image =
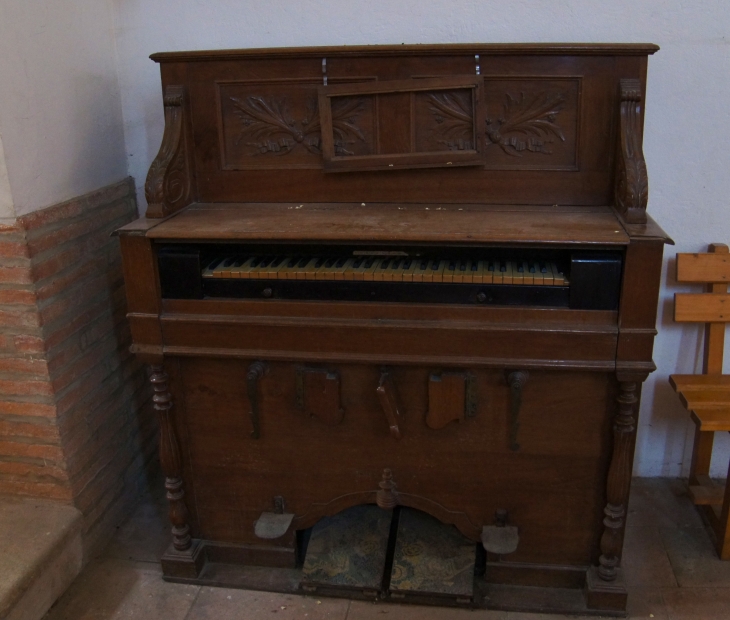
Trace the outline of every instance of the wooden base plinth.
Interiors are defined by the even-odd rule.
[[[617,578],[613,581],[606,581],[600,578],[597,571],[597,567],[591,567],[587,572],[585,589],[586,603],[587,607],[592,610],[609,612],[615,614],[617,612],[625,612],[627,604],[628,594],[626,588],[622,572],[619,568]]]
[[[255,566],[288,569],[294,569],[297,564],[296,551],[294,547],[281,547],[228,544],[219,543],[194,539],[191,547],[188,551],[180,552],[171,545],[161,559],[163,575],[166,579],[176,580],[181,579],[185,580],[196,579],[200,576],[205,566],[212,564],[222,564],[232,566]]]
[[[206,561],[204,546],[201,541],[193,539],[191,548],[183,552],[176,550],[172,544],[161,558],[161,564],[164,576],[194,579],[200,574]]]

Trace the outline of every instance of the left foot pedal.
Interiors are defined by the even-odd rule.
[[[307,592],[315,592],[326,594],[330,591],[335,594],[347,591],[371,597],[377,596],[381,590],[386,558],[392,513],[371,505],[364,505],[345,510],[332,517],[325,517],[314,526],[308,545],[302,571],[301,589]]]
[[[474,574],[476,558],[476,544],[460,534],[455,527],[443,524],[428,514],[412,509],[402,508],[399,519],[389,588],[392,599],[404,599],[425,603],[443,603],[445,599],[451,599],[452,603],[462,605],[472,605],[474,590]]]

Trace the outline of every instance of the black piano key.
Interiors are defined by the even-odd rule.
[[[381,263],[380,268],[383,269],[387,269],[388,266],[390,262],[390,259],[384,259]]]
[[[517,269],[518,273],[524,273],[524,264],[521,262],[518,263],[518,267]]]
[[[424,260],[420,262],[419,269],[422,270],[426,270],[428,265],[428,261]]]
[[[336,263],[337,259],[335,258],[328,258],[325,263],[325,268],[329,269],[330,268]]]
[[[456,265],[455,261],[450,261],[449,263],[448,270],[451,271],[455,271],[456,269]]]
[[[374,263],[375,259],[373,258],[367,258],[363,266],[364,269],[368,269],[371,268]]]
[[[348,259],[345,257],[338,259],[335,265],[335,267],[340,268],[344,266]]]
[[[440,260],[435,260],[432,262],[431,269],[432,270],[437,270],[440,264]]]
[[[412,265],[412,261],[411,259],[407,259],[404,263],[403,265],[403,269],[406,270],[410,269],[411,265]]]
[[[463,260],[459,262],[459,271],[466,271],[467,261]]]
[[[499,271],[502,272],[506,272],[506,261],[499,261]]]
[[[357,258],[353,263],[352,267],[355,268],[359,268],[363,262],[364,260],[362,257],[361,258]]]
[[[534,263],[530,263],[529,266],[529,273],[534,273],[536,272],[535,265]]]
[[[316,263],[315,264],[315,268],[319,268],[324,264],[326,259],[322,258],[318,258]]]
[[[393,269],[394,270],[398,268],[401,262],[401,259],[394,259],[391,264],[391,269]]]
[[[297,264],[300,259],[300,257],[294,257],[288,262],[287,266],[288,268],[292,268]]]

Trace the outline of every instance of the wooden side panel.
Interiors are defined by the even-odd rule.
[[[122,235],[120,239],[125,283],[128,305],[128,315],[134,344],[133,349],[146,361],[152,363],[161,363],[163,339],[160,324],[160,295],[157,262],[151,240],[140,236]]]
[[[656,319],[662,264],[663,240],[641,240],[634,238],[626,251],[619,312],[619,339],[617,353],[617,372],[638,373],[636,380],[643,381],[647,374],[655,369],[652,357],[653,341],[656,334]]]

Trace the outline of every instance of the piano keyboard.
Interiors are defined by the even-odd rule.
[[[570,282],[554,262],[526,260],[484,260],[362,256],[350,257],[272,256],[229,256],[214,259],[203,269],[202,278],[220,278],[262,280],[294,280],[398,282],[497,284],[551,286],[567,286]]]

